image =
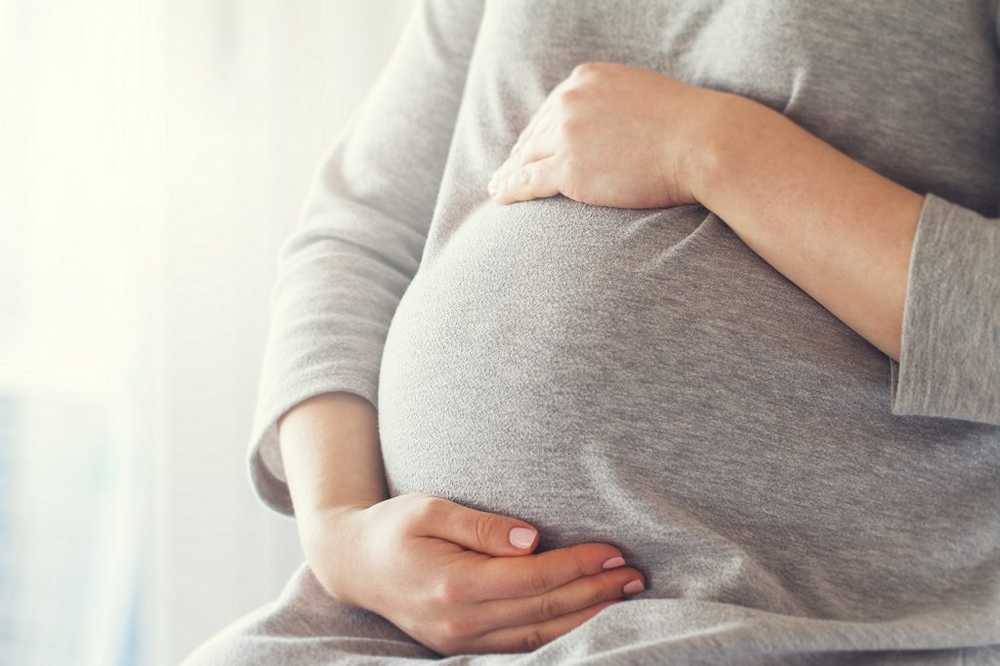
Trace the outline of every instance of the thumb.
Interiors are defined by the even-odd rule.
[[[420,524],[416,526],[415,534],[421,536],[432,536],[447,540],[471,550],[494,556],[506,556],[530,554],[538,544],[538,534],[536,529],[524,521],[498,514],[481,511],[438,497],[434,503],[435,507]]]

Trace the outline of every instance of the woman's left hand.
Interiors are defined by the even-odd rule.
[[[576,66],[570,75],[553,89],[522,132],[505,163],[496,172],[489,188],[492,196],[502,204],[562,194],[574,200],[594,205],[630,208],[655,208],[697,203],[694,193],[691,155],[701,147],[713,114],[709,112],[722,93],[682,82],[652,70],[614,63],[592,62]]]

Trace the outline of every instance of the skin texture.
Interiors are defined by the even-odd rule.
[[[498,203],[507,204],[560,194],[584,203],[629,208],[669,207],[698,202],[721,218],[753,251],[880,350],[898,362],[910,257],[923,197],[868,168],[801,128],[787,117],[748,98],[686,84],[654,71],[615,63],[583,63],[556,86],[534,115],[487,188]]]
[[[278,421],[283,466],[292,497],[299,534],[308,565],[324,589],[338,600],[376,612],[427,647],[441,654],[531,651],[578,626],[609,605],[641,591],[646,581],[638,570],[626,564],[619,549],[604,543],[588,543],[537,553],[538,536],[532,525],[516,518],[474,510],[442,498],[413,493],[387,498],[374,405],[348,391],[318,395],[298,404]],[[510,541],[513,528],[530,538],[522,548]]]

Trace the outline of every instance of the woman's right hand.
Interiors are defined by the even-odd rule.
[[[378,613],[419,642],[440,654],[531,651],[566,633],[625,596],[641,591],[645,580],[639,571],[625,564],[618,549],[608,544],[588,543],[532,554],[539,540],[530,524],[510,517],[475,510],[440,497],[411,492],[370,505],[348,506],[296,516],[308,565],[325,590],[340,601]],[[526,548],[511,544],[511,535],[530,538]]]

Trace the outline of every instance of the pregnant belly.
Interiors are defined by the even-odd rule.
[[[398,306],[383,351],[379,389],[379,424],[385,470],[391,494],[418,491],[446,497],[469,507],[521,517],[541,529],[540,550],[591,541],[613,543],[646,574],[652,596],[702,598],[800,615],[873,618],[894,612],[912,588],[884,582],[942,542],[917,536],[921,519],[941,497],[887,497],[885,471],[899,467],[916,436],[926,441],[917,472],[931,476],[948,493],[947,459],[955,451],[887,416],[888,359],[761,260],[718,218],[700,206],[644,211],[591,207],[560,197],[509,206],[487,204],[471,213],[442,245],[429,246],[419,272]],[[876,511],[900,539],[898,545],[855,527]],[[853,589],[850,606],[828,590]],[[951,543],[970,537],[956,529]]]

